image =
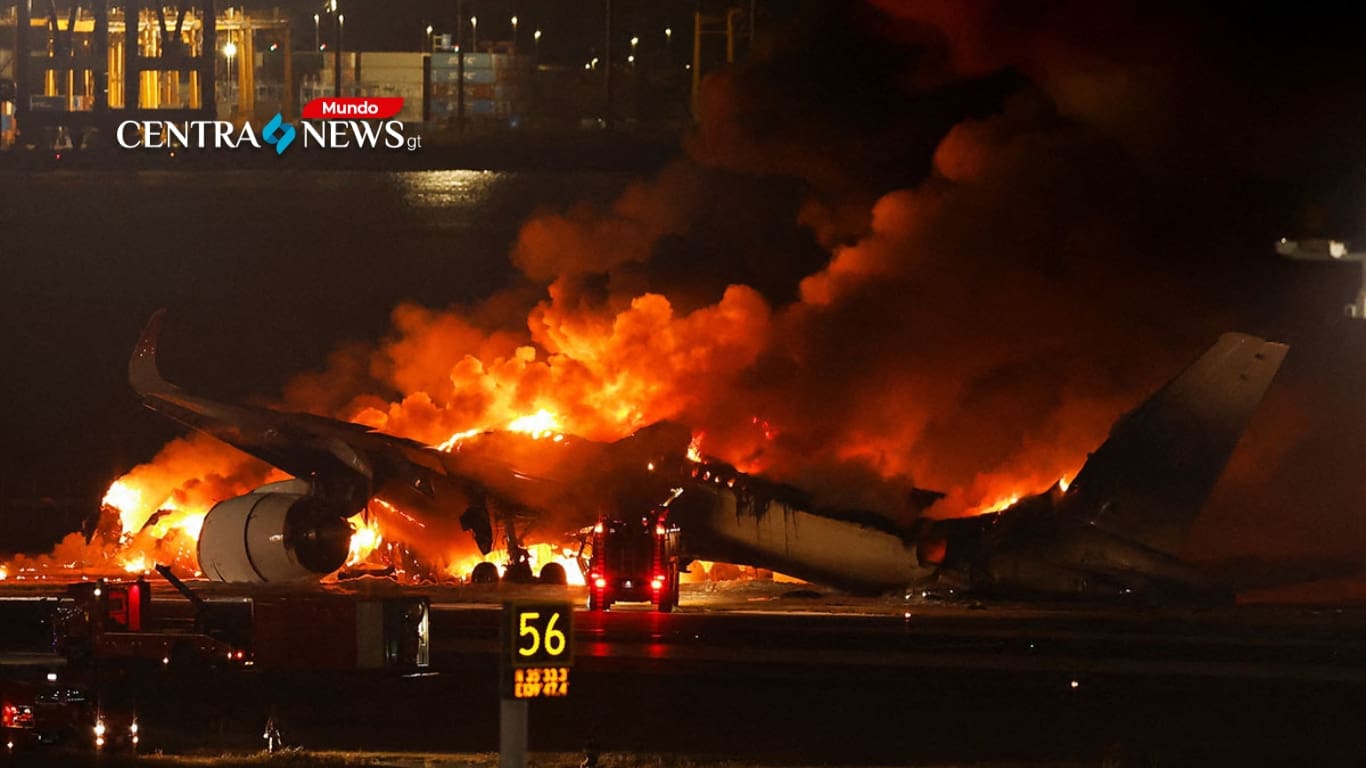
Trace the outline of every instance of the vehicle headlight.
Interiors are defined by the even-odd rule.
[[[135,720],[130,727],[130,732],[133,734],[137,734],[139,731],[139,725]]]
[[[102,720],[97,720],[97,721],[94,727],[94,732],[97,737],[102,737],[106,732],[106,727]]]

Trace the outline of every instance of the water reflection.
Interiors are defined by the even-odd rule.
[[[461,170],[437,170],[387,174],[389,178],[400,191],[406,204],[414,208],[433,208],[478,206],[486,204],[499,186],[510,174],[487,171]]]

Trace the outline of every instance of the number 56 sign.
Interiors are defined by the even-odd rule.
[[[573,609],[569,603],[510,603],[503,606],[506,622],[504,633],[504,659],[509,668],[569,667],[573,659]]]

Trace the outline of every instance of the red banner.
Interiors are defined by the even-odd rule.
[[[403,97],[324,97],[313,99],[304,106],[302,113],[302,119],[368,119],[385,120],[393,118],[402,110],[404,102]]]

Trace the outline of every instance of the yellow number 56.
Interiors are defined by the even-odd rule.
[[[560,614],[552,613],[546,625],[543,639],[542,634],[534,624],[541,614],[537,612],[526,612],[519,615],[519,639],[530,636],[530,647],[524,647],[519,641],[518,648],[518,655],[526,657],[534,656],[541,649],[543,643],[545,652],[551,656],[558,656],[564,652],[567,641],[565,634],[556,628]]]

